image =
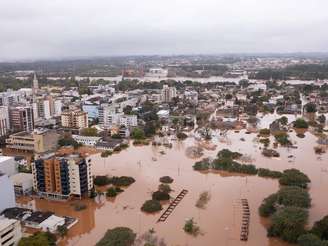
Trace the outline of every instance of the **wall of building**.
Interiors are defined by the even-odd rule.
[[[17,173],[17,168],[16,163],[14,157],[4,156],[0,156],[0,173],[7,174],[5,175],[11,176]]]
[[[4,209],[8,208],[17,206],[16,205],[15,200],[14,187],[12,182],[7,175],[4,174],[0,176],[1,197],[0,204],[0,214]]]

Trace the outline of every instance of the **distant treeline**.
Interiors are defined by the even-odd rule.
[[[5,77],[0,77],[0,92],[6,91],[9,89],[17,90],[21,88],[31,88],[32,86],[32,77],[28,77],[30,78],[24,80],[18,79],[12,76],[3,76]],[[39,86],[44,86],[49,85],[53,86],[66,87],[76,87],[87,83],[86,80],[79,81],[79,83],[77,83],[74,79],[70,78],[66,78],[54,80],[48,80],[46,77],[42,76],[38,76]]]
[[[281,69],[265,69],[261,70],[256,73],[252,73],[249,77],[251,79],[258,79],[267,80],[271,79],[276,80],[285,80],[294,78],[296,79],[305,80],[328,79],[328,64],[307,64],[305,65],[297,65],[289,66],[285,68]]]

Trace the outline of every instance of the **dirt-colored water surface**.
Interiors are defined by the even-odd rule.
[[[220,172],[216,173],[201,173],[193,170],[192,166],[196,160],[187,157],[185,153],[186,148],[197,144],[196,140],[191,136],[183,142],[173,142],[173,148],[146,146],[132,146],[118,154],[102,159],[99,153],[92,156],[93,169],[94,175],[123,175],[135,177],[136,182],[126,189],[112,201],[103,196],[97,197],[93,200],[82,200],[87,205],[87,209],[75,212],[71,202],[58,202],[42,200],[33,200],[36,209],[53,211],[60,215],[66,215],[78,218],[79,223],[72,227],[61,245],[94,245],[105,233],[107,229],[119,226],[131,227],[139,235],[153,227],[159,237],[164,238],[167,245],[205,245],[209,246],[228,245],[233,246],[237,245],[282,246],[287,244],[275,239],[267,239],[265,226],[267,222],[259,217],[258,208],[264,198],[278,190],[279,186],[277,180],[261,178],[256,176],[243,176]],[[279,158],[267,158],[261,155],[260,145],[256,140],[257,134],[246,134],[243,130],[237,133],[230,131],[223,137],[218,133],[212,138],[212,143],[217,145],[216,150],[204,150],[204,157],[214,157],[219,150],[225,148],[249,155],[257,167],[264,167],[280,171],[289,168],[297,168],[306,173],[311,178],[310,192],[312,199],[312,207],[310,211],[309,226],[315,221],[328,214],[328,200],[326,194],[326,187],[328,187],[328,153],[320,156],[315,154],[313,148],[316,144],[317,137],[306,131],[305,138],[298,138],[295,132],[290,133],[292,141],[298,148],[296,149],[280,147],[276,149],[280,154]],[[144,201],[151,198],[151,193],[157,189],[160,176],[170,175],[174,180],[171,186],[173,190],[172,197],[176,196],[183,188],[189,191],[165,222],[155,223],[162,213],[146,214],[139,210]],[[241,212],[240,198],[248,199],[251,211],[250,228],[249,238],[247,242],[240,242]],[[185,219],[194,218],[201,230],[201,234],[196,237],[187,235],[183,230]],[[194,206],[199,196],[202,191],[209,191],[212,196],[205,209],[200,209]],[[268,115],[261,120],[260,126],[266,128],[275,116]],[[169,204],[164,204],[164,210]]]

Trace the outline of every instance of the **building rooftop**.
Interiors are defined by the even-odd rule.
[[[1,154],[0,159],[0,163],[8,160],[14,159],[14,157],[8,156],[2,156]]]
[[[24,131],[16,133],[9,135],[11,136],[20,137],[33,138],[33,135],[29,132]]]
[[[44,226],[46,228],[54,228],[59,224],[63,222],[64,224],[65,222],[65,218],[54,215],[52,215],[43,221],[41,226]]]
[[[101,147],[114,148],[123,142],[123,140],[121,139],[106,139],[105,141],[101,141],[97,143],[96,142],[96,147]]]
[[[8,208],[4,210],[1,214],[2,215],[3,215],[7,218],[12,219],[16,219],[20,220],[27,214],[33,213],[32,212],[32,211],[28,209],[16,207],[11,207],[13,208]]]
[[[34,212],[24,221],[29,222],[36,223],[40,224],[41,223],[47,219],[55,213],[49,212],[44,212],[36,211],[38,212]]]
[[[1,216],[0,219],[0,231],[4,230],[5,229],[9,226],[16,222],[17,221],[13,219],[9,219],[5,217]]]
[[[14,184],[14,185],[24,183],[24,182],[33,180],[33,174],[29,173],[19,173],[12,175],[10,178]]]

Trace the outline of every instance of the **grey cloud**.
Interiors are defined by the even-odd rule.
[[[295,52],[299,51],[308,52],[317,51],[328,52],[328,34],[326,30],[328,22],[328,16],[326,12],[328,5],[328,0],[277,0],[273,1],[265,0],[176,0],[157,1],[151,0],[44,0],[0,0],[0,60],[17,59],[56,58],[75,56],[99,56],[141,54],[180,54],[241,52]]]

